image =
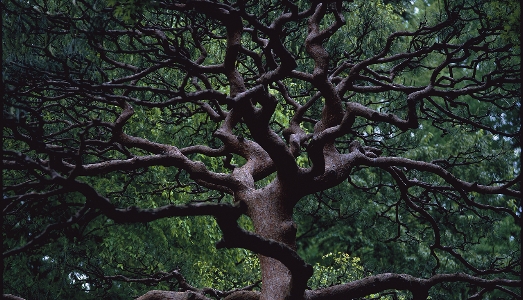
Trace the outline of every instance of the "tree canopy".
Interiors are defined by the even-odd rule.
[[[4,297],[35,299],[311,299],[521,299],[521,117],[520,2],[511,0],[408,1],[174,0],[10,0],[2,2],[3,90],[2,204],[3,274]]]

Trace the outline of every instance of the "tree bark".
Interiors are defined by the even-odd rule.
[[[260,190],[254,191],[249,195],[251,199],[247,200],[248,208],[248,214],[253,222],[256,233],[265,238],[280,242],[295,250],[296,248],[296,226],[292,219],[291,199],[287,198],[283,187],[279,181],[275,180],[272,184]],[[292,299],[291,290],[293,285],[291,272],[279,260],[259,255],[262,275],[262,291],[260,300]]]

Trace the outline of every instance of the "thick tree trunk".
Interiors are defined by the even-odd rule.
[[[291,276],[290,272],[283,264],[276,260],[271,258],[265,257],[260,255],[259,257],[261,266],[262,278],[262,291],[261,295],[260,300],[280,300],[289,299],[289,295],[291,284]]]
[[[253,222],[257,234],[265,238],[271,239],[284,244],[296,250],[296,226],[292,219],[292,201],[286,197],[285,193],[277,180],[267,187],[252,193],[252,200],[248,201],[248,213]],[[289,299],[292,282],[292,277],[289,269],[276,259],[266,257],[259,255],[262,275],[262,291],[260,300],[280,300]]]

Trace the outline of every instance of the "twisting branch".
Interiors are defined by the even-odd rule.
[[[413,293],[413,299],[426,299],[428,295],[428,290],[435,285],[445,282],[464,282],[483,287],[488,287],[493,288],[499,285],[517,287],[521,284],[521,280],[491,279],[484,279],[461,273],[451,274],[441,274],[435,275],[427,279],[417,278],[413,276],[405,274],[398,274],[387,273],[373,276],[371,276],[345,284],[339,285],[315,291],[306,291],[305,299],[310,300],[331,299],[335,300],[342,299],[363,297],[390,289],[401,290],[407,290]]]
[[[286,245],[273,240],[263,238],[255,234],[246,231],[239,227],[236,220],[229,217],[226,218],[218,216],[216,219],[223,233],[223,238],[217,244],[217,248],[244,248],[265,256],[277,259],[289,269],[292,275],[292,279],[291,288],[289,292],[291,299],[300,299],[305,288],[308,280],[312,275],[313,271],[312,266],[308,264],[292,249]]]

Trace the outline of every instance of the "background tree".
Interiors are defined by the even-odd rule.
[[[408,2],[324,1],[86,1],[32,0],[3,2],[3,195],[4,292],[32,299],[101,298],[184,299],[254,299],[443,298],[520,298],[521,254],[520,129],[520,7],[517,1],[412,1]]]

